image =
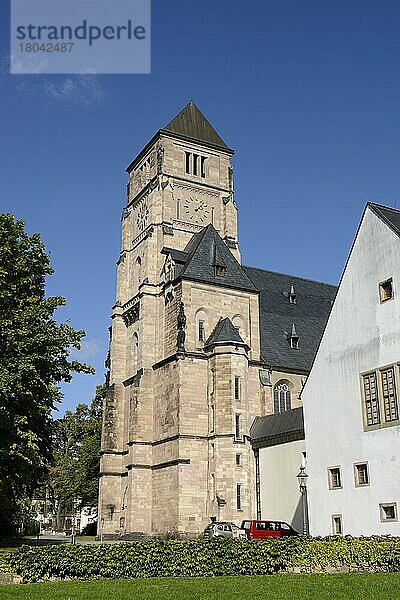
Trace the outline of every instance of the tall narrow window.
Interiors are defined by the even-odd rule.
[[[202,156],[201,157],[201,177],[204,178],[206,177],[205,162],[206,164],[206,157]]]
[[[354,467],[355,483],[356,487],[366,486],[369,485],[369,479],[368,464],[366,463],[358,463],[354,465]]]
[[[193,154],[193,175],[197,175],[198,173],[198,161],[199,157],[197,154]]]
[[[282,381],[277,383],[274,388],[274,412],[275,414],[291,410],[291,392],[289,386],[287,382]]]
[[[366,421],[368,426],[375,425],[380,423],[380,416],[378,395],[377,388],[377,382],[376,373],[372,373],[363,376],[364,394],[365,407]]]
[[[211,491],[210,489],[211,495],[211,500],[214,500],[215,498],[216,493],[215,478],[215,474],[211,474]]]
[[[328,477],[329,489],[337,489],[342,488],[340,467],[332,467],[328,469]]]
[[[210,395],[213,395],[215,392],[215,370],[211,370],[210,387]]]
[[[210,408],[210,432],[214,432],[215,428],[215,409],[213,405],[211,405]]]
[[[340,515],[332,515],[332,526],[333,534],[336,535],[342,535],[343,530],[342,527],[342,516]]]
[[[240,400],[240,378],[239,376],[235,376],[234,381],[234,396],[235,400]]]
[[[180,199],[177,200],[176,211],[176,218],[179,219],[180,219],[180,201],[181,203]]]
[[[204,342],[205,340],[205,336],[204,321],[200,320],[199,319],[198,326],[198,337],[199,341]]]
[[[237,510],[241,510],[242,508],[242,485],[241,483],[237,483],[236,488],[236,508]]]
[[[239,453],[238,452],[235,456],[235,462],[236,466],[240,466],[241,464],[241,454]]]
[[[385,420],[387,422],[395,420],[398,420],[399,416],[398,411],[398,407],[395,384],[395,379],[393,366],[389,368],[381,371],[382,388],[383,392],[383,397]]]
[[[241,416],[240,414],[236,414],[235,417],[235,437],[237,440],[240,439],[241,435],[241,426],[240,419],[241,421]]]
[[[185,172],[188,174],[190,174],[190,165],[191,159],[190,161],[191,155],[191,153],[187,152],[185,152]]]

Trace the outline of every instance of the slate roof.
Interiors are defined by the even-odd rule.
[[[377,204],[369,202],[367,205],[372,211],[377,216],[387,225],[400,237],[400,211],[392,208]]]
[[[230,344],[246,346],[246,345],[239,333],[230,320],[227,316],[226,318],[221,318],[213,331],[204,345],[205,347],[213,345],[224,344]]]
[[[261,352],[263,360],[272,367],[279,367],[303,371],[309,371],[319,344],[326,322],[330,312],[337,288],[331,285],[280,273],[273,272],[250,267],[242,267],[260,293],[260,320]],[[299,338],[298,349],[291,348],[288,337],[293,329],[293,324]],[[292,286],[294,287],[296,302],[291,304],[288,297]]]
[[[254,448],[259,448],[286,443],[293,441],[305,439],[303,412],[303,408],[299,407],[286,412],[260,417],[256,417],[250,429],[250,433],[251,443]]]
[[[169,124],[161,130],[166,132],[175,134],[190,140],[197,141],[233,152],[225,143],[209,122],[194,103],[192,100]]]
[[[180,277],[195,280],[231,288],[257,292],[256,288],[242,267],[232,254],[212,224],[209,225],[193,236],[186,247],[183,253],[179,253],[182,258],[185,253],[187,257],[185,264],[177,265],[175,271],[175,278]],[[225,267],[225,275],[222,277],[217,276],[215,270],[216,265]]]

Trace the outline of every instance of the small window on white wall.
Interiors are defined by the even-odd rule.
[[[389,503],[383,503],[379,505],[380,509],[380,514],[381,522],[396,522],[397,520],[397,506],[396,502],[393,502]]]
[[[385,281],[384,281],[379,284],[379,288],[380,302],[382,303],[392,299],[394,297],[393,286],[393,279],[391,278]]]
[[[358,463],[354,464],[354,468],[355,482],[356,487],[367,486],[369,485],[369,476],[368,463],[364,462],[365,463]]]
[[[336,514],[338,515],[332,515],[332,531],[334,535],[342,535],[343,532],[342,515]]]

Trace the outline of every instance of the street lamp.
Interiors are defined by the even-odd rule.
[[[305,471],[305,467],[301,465],[300,471],[296,476],[298,480],[299,484],[299,488],[302,496],[302,501],[303,523],[303,534],[308,536],[309,532],[308,518],[307,507],[307,488],[308,476]]]

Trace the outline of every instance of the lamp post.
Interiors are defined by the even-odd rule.
[[[303,535],[309,535],[309,529],[307,507],[307,488],[308,476],[305,471],[305,467],[301,465],[300,470],[296,477],[298,478],[300,492],[302,496],[302,501],[303,523]]]

